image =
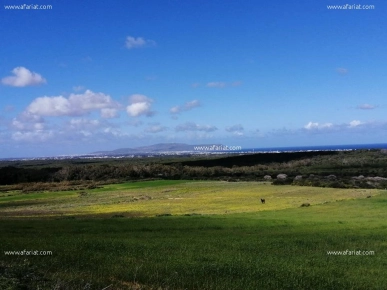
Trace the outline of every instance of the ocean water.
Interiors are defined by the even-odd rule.
[[[340,145],[333,145],[311,146],[274,147],[260,148],[244,148],[240,150],[230,151],[215,150],[205,151],[201,151],[202,154],[203,152],[213,154],[230,154],[237,153],[235,154],[246,153],[270,153],[289,152],[312,151],[346,151],[350,150],[371,149],[387,149],[387,143],[381,143],[377,144],[362,144]],[[88,154],[86,155],[62,156],[42,157],[28,158],[30,157],[22,158],[0,158],[0,161],[7,161],[30,160],[44,160],[48,159],[59,160],[63,159],[96,158],[102,158],[98,155]],[[146,157],[149,153],[143,153],[139,154],[136,154],[136,156],[142,156]],[[132,156],[132,154],[124,154],[119,156],[121,158],[125,157]],[[150,153],[155,156],[159,153]],[[114,155],[110,155],[105,157],[108,158]],[[199,151],[193,151],[196,153],[201,152]]]
[[[372,149],[387,149],[387,143],[382,143],[380,144],[361,144],[339,145],[332,145],[310,146],[303,146],[285,147],[281,147],[259,148],[248,148],[240,150],[239,152],[287,152],[310,151],[342,151],[349,150]]]

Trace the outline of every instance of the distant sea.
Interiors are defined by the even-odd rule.
[[[287,152],[310,151],[345,151],[349,150],[372,149],[387,149],[387,143],[383,143],[381,144],[362,144],[340,145],[334,145],[312,146],[303,146],[285,147],[281,147],[259,148],[255,148],[243,149],[238,152]]]
[[[341,145],[335,145],[313,146],[303,146],[281,147],[255,148],[244,148],[240,150],[230,151],[205,151],[208,153],[215,154],[234,153],[238,154],[249,153],[271,153],[290,152],[313,151],[345,151],[365,149],[387,149],[387,143],[380,144],[363,144]],[[36,157],[14,158],[0,158],[0,161],[7,161],[30,160],[55,160],[79,158],[100,158],[100,156],[91,154],[87,154],[83,155],[76,155],[68,156],[64,155],[60,156],[42,157]],[[146,154],[156,154],[154,153],[143,153]],[[134,155],[144,155],[140,153]],[[197,154],[200,151],[196,151]],[[133,154],[127,154],[128,156]],[[126,155],[122,155],[123,158]]]

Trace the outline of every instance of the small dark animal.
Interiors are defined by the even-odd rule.
[[[261,203],[264,204],[265,204],[265,199],[262,199],[261,197]]]

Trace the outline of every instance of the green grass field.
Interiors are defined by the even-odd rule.
[[[103,188],[88,190],[85,195],[75,191],[22,194],[16,191],[0,193],[0,289],[104,289],[199,289],[385,289],[387,282],[387,192],[380,190],[315,188],[291,186],[275,186],[265,183],[241,183],[185,181],[152,181],[109,185]],[[53,251],[51,256],[22,255],[6,255],[4,251],[20,251],[24,250]],[[328,255],[327,251],[347,251],[345,255]],[[374,251],[367,255],[348,251]],[[266,204],[261,204],[259,198],[266,198]],[[299,207],[306,202],[312,206]]]
[[[152,216],[164,214],[180,215],[189,214],[217,214],[251,212],[271,210],[279,210],[298,207],[303,203],[314,205],[375,195],[378,191],[367,189],[342,189],[288,186],[274,186],[269,183],[257,182],[237,182],[191,181],[164,181],[133,182],[121,184],[114,184],[90,190],[83,191],[44,192],[26,194],[19,191],[0,193],[0,207],[2,216],[15,217],[82,216],[86,217],[107,216],[118,214],[130,217],[139,216]],[[266,199],[266,205],[261,205],[260,198]]]

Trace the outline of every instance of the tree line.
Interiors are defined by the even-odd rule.
[[[272,181],[274,185],[289,184],[312,186],[337,187],[360,187],[364,188],[381,187],[387,187],[387,182],[382,178],[387,178],[387,154],[380,150],[360,150],[347,152],[333,152],[279,153],[273,153],[245,155],[197,160],[189,160],[181,161],[177,158],[167,163],[158,162],[144,163],[134,162],[130,160],[124,160],[118,163],[106,163],[102,162],[81,164],[64,164],[60,166],[54,163],[52,167],[47,166],[42,168],[27,168],[20,166],[6,166],[0,168],[0,184],[5,185],[33,182],[95,181],[96,182],[109,180],[124,181],[147,179],[180,179],[242,181]],[[278,174],[286,174],[286,179],[277,179]]]

